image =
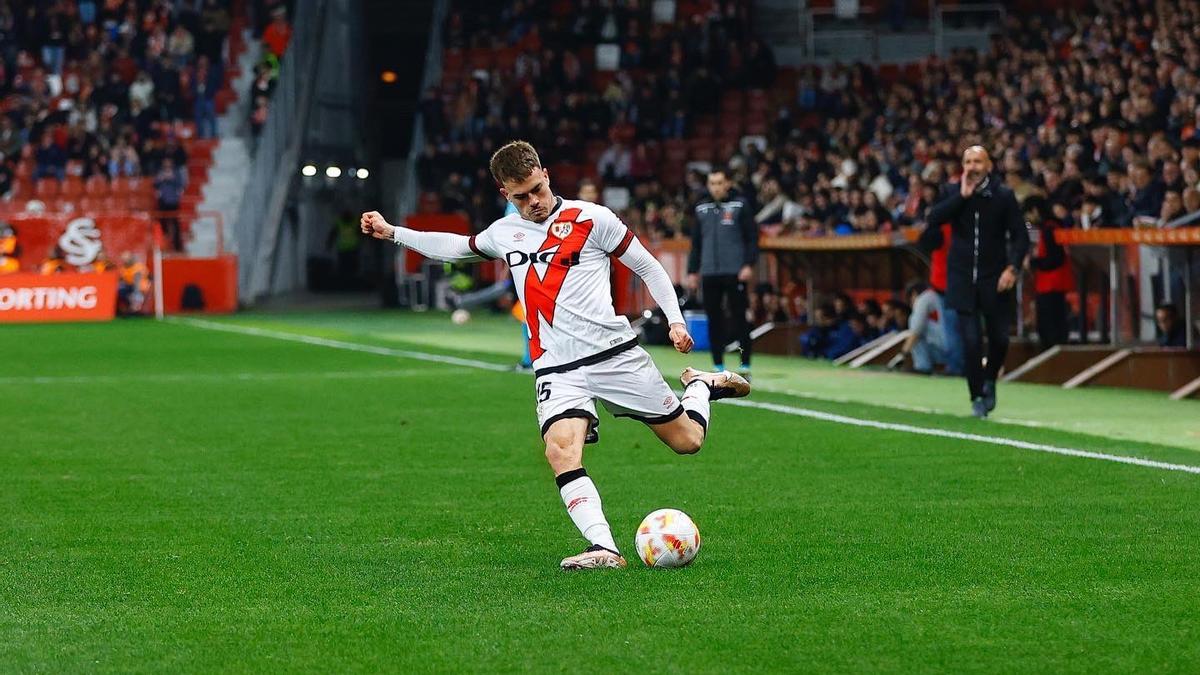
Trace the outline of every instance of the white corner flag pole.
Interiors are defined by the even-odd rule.
[[[162,255],[161,236],[155,238],[153,256],[153,268],[154,279],[153,284],[155,303],[155,313],[157,321],[164,319],[163,294],[162,261]]]

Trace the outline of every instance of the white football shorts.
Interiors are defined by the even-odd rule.
[[[564,372],[551,372],[540,374],[535,378],[538,422],[543,436],[554,422],[567,418],[584,418],[591,422],[586,442],[593,443],[598,439],[596,431],[599,423],[595,401],[600,400],[608,411],[617,417],[629,417],[647,424],[661,424],[672,420],[684,413],[681,403],[664,379],[645,350],[635,343],[597,363],[576,366]]]

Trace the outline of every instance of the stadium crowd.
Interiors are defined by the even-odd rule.
[[[705,196],[705,166],[729,166],[739,193],[755,202],[756,220],[767,233],[818,236],[879,232],[920,224],[943,185],[957,177],[962,147],[976,143],[993,151],[995,176],[1010,186],[1044,236],[1055,227],[1156,227],[1200,208],[1200,2],[1096,2],[1085,11],[1058,10],[1044,14],[1011,13],[986,53],[965,50],[906,69],[857,65],[812,66],[778,79],[770,49],[752,35],[746,3],[706,2],[666,23],[657,23],[648,2],[588,2],[569,16],[554,12],[557,2],[514,0],[453,11],[444,39],[452,51],[486,48],[503,57],[425,92],[420,104],[428,142],[418,164],[420,186],[437,197],[441,210],[464,211],[479,228],[499,215],[503,206],[491,189],[485,161],[497,142],[526,137],[540,149],[557,185],[571,191],[577,178],[564,163],[583,164],[583,174],[617,190],[617,209],[628,224],[648,239],[687,237],[691,206]],[[750,295],[756,324],[773,317],[857,336],[851,343],[907,323],[908,293],[884,307],[823,307],[810,321],[796,289],[761,287]],[[689,163],[681,180],[668,180],[667,147],[698,137],[723,136],[723,98],[779,93],[786,86],[786,100],[767,112],[767,124],[740,128],[739,144],[719,146],[712,162]],[[617,73],[599,71],[596,44],[618,44]],[[1047,272],[1056,252],[1039,249],[1032,267]]]
[[[226,3],[210,0],[199,3],[142,2],[78,2],[34,3],[0,3],[0,91],[5,113],[0,120],[0,148],[4,165],[0,191],[8,193],[23,155],[32,155],[32,178],[157,176],[170,159],[178,167],[187,161],[175,133],[177,122],[194,122],[196,135],[205,139],[216,135],[215,97],[222,84],[224,65],[222,48],[231,20]]]
[[[625,186],[636,195],[639,211],[665,194],[656,175],[662,142],[687,138],[698,119],[716,113],[723,90],[768,87],[773,82],[775,66],[769,49],[751,35],[747,2],[706,2],[704,11],[682,14],[672,23],[656,22],[649,2],[575,2],[574,11],[562,12],[559,3],[516,0],[497,3],[460,3],[450,15],[445,38],[450,53],[490,48],[498,55],[494,62],[478,68],[468,66],[464,77],[445,77],[440,87],[424,92],[420,105],[427,144],[419,160],[419,183],[425,192],[438,193],[443,210],[467,210],[476,222],[486,222],[503,208],[493,195],[473,187],[491,185],[485,166],[496,145],[512,138],[526,138],[536,146],[548,166],[584,167],[583,174],[602,180],[606,186]],[[602,44],[619,45],[606,71],[595,47]],[[558,182],[573,189],[580,175],[558,175]]]
[[[985,54],[966,50],[904,71],[857,66],[807,67],[797,75],[793,100],[773,112],[766,132],[718,159],[732,168],[743,193],[757,200],[759,223],[780,232],[817,236],[884,231],[919,222],[940,186],[955,175],[961,146],[972,141],[996,151],[996,171],[1022,198],[1042,193],[1061,226],[1112,227],[1156,224],[1200,209],[1200,46],[1197,2],[1157,3],[1140,0],[1134,13],[1126,3],[1101,3],[1084,14],[1060,10],[1052,15],[1008,15],[1006,27]],[[586,170],[606,186],[625,186],[632,192],[625,219],[651,236],[676,237],[685,234],[688,205],[703,194],[703,175],[693,170],[679,186],[667,187],[661,177],[663,144],[695,134],[702,119],[717,112],[722,92],[771,88],[776,70],[769,49],[751,35],[745,3],[716,3],[671,25],[653,22],[648,3],[589,3],[569,20],[555,16],[547,2],[513,0],[479,11],[453,13],[445,36],[449,47],[516,50],[510,70],[495,66],[425,93],[421,105],[429,142],[421,159],[421,184],[427,191],[440,191],[445,207],[483,216],[499,208],[484,191],[473,191],[493,144],[511,137],[527,138],[545,151],[548,166],[589,156],[589,144],[603,143],[603,151]],[[620,45],[620,73],[599,78],[586,57],[600,42]]]

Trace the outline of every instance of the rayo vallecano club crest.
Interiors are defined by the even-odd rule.
[[[553,223],[550,229],[551,234],[557,238],[564,239],[571,233],[573,223],[569,221],[562,221]]]

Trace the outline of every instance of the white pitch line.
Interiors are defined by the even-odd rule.
[[[991,436],[904,424],[883,422],[858,418],[791,406],[756,401],[726,400],[729,405],[767,410],[779,413],[810,418],[834,423],[892,431],[985,443],[1054,454],[1100,460],[1160,469],[1200,474],[1200,466],[1176,464],[1141,458],[1088,451]]]
[[[810,391],[774,388],[767,386],[756,386],[756,388],[769,393],[775,393],[832,403],[865,405],[902,411],[953,416],[958,416],[955,412],[942,409],[922,406],[915,406],[906,404],[856,400],[849,397],[837,396],[832,396]],[[1056,427],[1045,423],[1027,420],[994,416],[989,416],[989,420],[1006,424],[1042,429],[1055,429]]]
[[[1200,466],[1169,463],[1136,457],[1110,454],[1022,441],[1003,437],[952,431],[935,428],[870,420],[792,406],[757,401],[725,400],[726,404],[821,420],[832,423],[984,443],[1052,454],[1098,460],[1200,475]],[[169,321],[201,328],[273,338],[342,349],[473,367],[493,371],[513,372],[510,368],[486,362],[418,352],[377,347],[264,329],[238,326],[203,320],[176,318]]]
[[[388,356],[402,357],[417,360],[476,368],[500,372],[511,371],[512,367],[478,360],[375,346],[266,329],[235,325],[192,318],[172,318],[167,321],[213,330],[271,338],[352,351]]]
[[[102,375],[22,376],[0,377],[0,386],[11,385],[100,384],[117,384],[131,381],[148,382],[177,382],[184,383],[196,381],[269,381],[293,379],[332,379],[397,378],[429,375],[431,371],[422,369],[402,369],[397,370],[343,371],[244,372],[226,373],[135,373],[123,375]],[[466,372],[466,368],[456,368],[458,372]]]

